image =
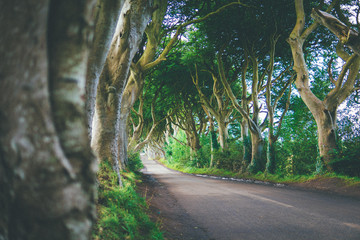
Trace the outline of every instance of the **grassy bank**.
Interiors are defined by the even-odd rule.
[[[295,183],[302,183],[314,180],[321,179],[333,179],[341,181],[344,185],[349,186],[360,186],[360,178],[356,177],[350,177],[337,174],[333,173],[328,173],[320,175],[286,175],[288,176],[281,175],[261,173],[255,174],[243,173],[235,172],[227,170],[214,168],[200,168],[194,167],[184,166],[179,163],[169,163],[165,158],[157,160],[167,167],[181,172],[192,174],[197,174],[214,176],[231,178],[244,179],[248,179],[276,183],[290,184]]]
[[[151,221],[146,213],[148,208],[144,198],[140,197],[135,190],[135,183],[138,179],[137,175],[132,172],[123,173],[123,187],[119,189],[117,176],[112,169],[109,163],[105,162],[100,164],[100,169],[98,173],[98,178],[99,182],[98,189],[97,217],[97,222],[94,227],[92,236],[94,240],[137,239],[135,240],[164,239],[157,225]]]

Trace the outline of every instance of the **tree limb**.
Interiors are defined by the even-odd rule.
[[[239,2],[233,2],[228,4],[221,7],[215,11],[208,14],[203,17],[189,21],[178,26],[174,35],[164,49],[157,59],[152,62],[145,65],[143,69],[146,71],[156,66],[161,63],[161,62],[166,60],[166,57],[173,47],[177,41],[179,36],[185,27],[189,26],[189,25],[201,22],[206,20],[214,15],[218,14],[226,9],[226,8],[237,5],[241,5],[246,7],[250,7],[249,6],[238,1]]]
[[[356,53],[360,56],[360,38],[359,33],[352,29],[332,15],[326,12],[317,9],[313,9],[312,12],[311,16],[318,22],[327,28],[334,34],[337,36],[342,44],[346,45]]]

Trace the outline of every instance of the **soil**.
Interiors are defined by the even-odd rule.
[[[337,178],[332,178],[320,177],[315,179],[307,181],[303,183],[295,183],[287,184],[291,187],[293,187],[300,188],[310,190],[326,192],[354,198],[359,199],[360,199],[360,184],[350,185],[343,179]]]
[[[172,240],[195,240],[210,239],[204,229],[199,228],[197,224],[178,203],[177,201],[166,188],[166,187],[150,175],[142,174],[142,181],[137,184],[138,191],[146,200],[149,206],[149,211],[148,213],[152,221],[156,222],[160,225],[160,229],[164,234],[165,239]]]

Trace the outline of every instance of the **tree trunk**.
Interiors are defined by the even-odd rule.
[[[144,123],[142,119],[140,119],[140,121],[138,125],[133,129],[133,133],[127,146],[128,150],[132,150],[140,140],[143,130]]]
[[[274,110],[275,104],[273,107],[271,104],[271,91],[270,93],[271,86],[267,86],[267,99],[268,117],[269,121],[268,128],[269,133],[268,136],[268,144],[267,155],[266,172],[270,173],[274,173],[276,166],[276,158],[275,153],[276,155],[276,149],[275,144],[276,146],[276,140],[277,140],[274,134]],[[270,79],[269,78],[268,83],[272,80]]]
[[[252,173],[256,173],[264,170],[264,162],[265,158],[264,153],[265,142],[261,135],[261,133],[256,133],[252,131],[251,132],[252,154],[252,157],[250,165],[248,167],[248,171]]]
[[[98,0],[96,5],[95,12],[95,25],[94,38],[91,49],[89,57],[87,66],[86,87],[86,102],[87,120],[89,135],[91,140],[92,126],[92,122],[94,114],[97,91],[98,84],[100,75],[103,69],[106,59],[111,43],[117,24],[122,7],[124,3],[124,0],[109,0],[105,1],[101,0]]]
[[[193,161],[197,158],[197,154],[199,149],[201,148],[200,144],[199,135],[195,134],[197,133],[192,132],[188,131],[190,132],[186,132],[188,144],[190,147],[190,160]],[[200,167],[199,163],[197,160],[196,165],[198,167]]]
[[[199,135],[194,133],[191,133],[190,138],[190,146],[193,151],[196,152],[201,148],[200,142]]]
[[[318,129],[318,144],[320,156],[321,165],[325,166],[329,172],[333,170],[329,164],[333,159],[338,149],[337,138],[336,119],[337,109],[330,111],[324,109],[320,115],[315,119],[317,123]]]
[[[220,146],[223,149],[221,150],[226,150],[228,149],[228,145],[227,141],[228,137],[228,132],[227,127],[224,121],[218,121],[219,140]]]
[[[128,144],[127,140],[128,136],[128,127],[127,123],[131,109],[140,95],[143,90],[144,80],[142,72],[138,68],[137,70],[133,69],[129,77],[129,80],[124,91],[121,102],[120,123],[120,135],[122,139],[119,143],[119,150],[121,153],[125,153],[129,150],[134,150],[134,149],[138,142],[137,141],[141,138],[136,139],[132,139],[131,148],[132,149],[128,149]],[[126,164],[128,159],[126,153],[122,157],[124,163]]]
[[[148,0],[139,0],[133,1],[127,0],[122,9],[118,23],[116,32],[102,73],[100,79],[96,103],[96,108],[94,121],[94,132],[92,141],[92,145],[100,160],[106,159],[110,161],[115,171],[119,173],[120,168],[125,166],[124,151],[119,152],[119,143],[125,141],[120,131],[120,113],[121,99],[128,76],[131,63],[140,43],[146,26],[150,17],[151,11]]]
[[[211,149],[211,153],[210,168],[214,166],[214,152],[219,148],[217,139],[216,132],[214,129],[213,123],[211,123],[209,131],[210,131],[210,139]]]
[[[247,120],[243,120],[241,123],[241,132],[243,143],[243,165],[245,168],[250,164],[252,155],[251,153],[252,151],[251,141],[251,137],[249,135],[249,129],[248,122]]]
[[[268,147],[267,154],[266,172],[273,174],[275,172],[276,166],[276,141],[273,141],[273,139],[269,137]]]
[[[82,98],[85,91],[85,80],[87,56],[88,52],[87,39],[91,34],[91,12],[94,1],[84,1],[80,3],[72,1],[51,1],[38,0],[34,1],[0,2],[0,27],[2,31],[0,38],[0,53],[4,60],[0,66],[0,115],[1,119],[0,136],[0,239],[89,239],[92,223],[95,217],[94,195],[95,179],[95,160],[90,151],[85,122],[84,102]]]

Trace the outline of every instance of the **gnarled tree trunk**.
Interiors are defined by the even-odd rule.
[[[120,180],[120,176],[119,172],[121,167],[124,167],[124,159],[120,157],[123,152],[119,152],[119,140],[124,141],[120,132],[120,113],[121,99],[128,76],[130,66],[133,58],[138,49],[140,43],[146,26],[150,18],[151,13],[150,2],[145,0],[135,0],[137,1],[126,0],[123,6],[117,26],[116,32],[100,78],[99,86],[97,95],[94,121],[94,132],[92,142],[92,146],[96,153],[100,161],[106,159],[111,162],[115,171],[117,172]]]
[[[337,107],[351,94],[354,89],[354,85],[360,68],[360,56],[355,53],[351,56],[343,50],[341,45],[338,45],[337,50],[338,55],[345,61],[341,72],[336,81],[329,73],[329,79],[335,86],[323,100],[318,99],[312,92],[310,88],[309,72],[304,59],[303,46],[306,39],[309,35],[319,24],[315,23],[305,29],[305,14],[302,0],[295,0],[295,4],[297,17],[297,22],[288,40],[291,48],[294,61],[294,69],[297,73],[297,77],[295,83],[302,99],[311,112],[317,124],[318,132],[318,144],[321,162],[324,164],[328,171],[333,171],[329,164],[334,157],[333,153],[337,150],[336,137],[336,115]],[[333,31],[339,31],[336,35],[341,37],[346,26],[334,17],[327,13],[321,13],[316,18],[325,18],[322,23],[326,22],[331,17],[331,23],[335,22],[336,28],[330,29]],[[336,1],[329,6],[328,11],[332,9]]]

